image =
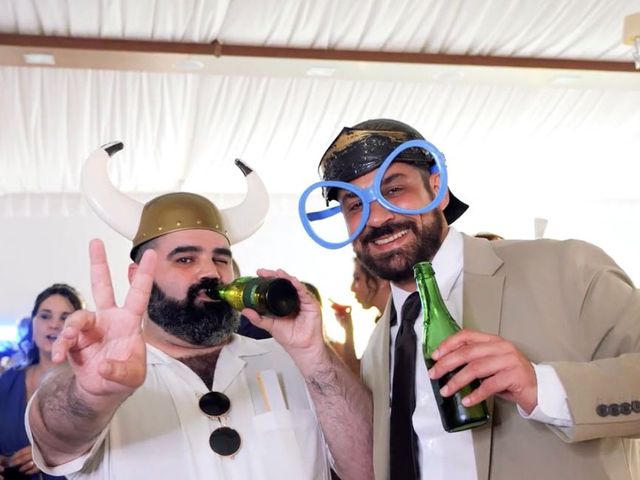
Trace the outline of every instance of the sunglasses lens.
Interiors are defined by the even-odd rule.
[[[230,408],[230,400],[226,395],[220,392],[209,392],[202,396],[199,401],[199,408],[206,414],[212,416],[221,416],[228,412]]]
[[[236,430],[228,427],[220,427],[211,434],[209,441],[211,449],[216,453],[222,456],[229,456],[234,454],[239,450],[241,442],[240,436]]]

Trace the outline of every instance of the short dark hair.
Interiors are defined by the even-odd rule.
[[[486,239],[490,241],[500,240],[504,240],[504,237],[501,236],[497,234],[489,232],[480,232],[474,235],[477,238],[482,238]]]
[[[152,249],[156,246],[157,237],[146,242],[141,244],[135,248],[135,251],[132,251],[132,255],[134,263],[139,264],[142,257],[145,251]]]

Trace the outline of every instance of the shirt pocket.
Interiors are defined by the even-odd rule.
[[[315,414],[310,409],[293,411],[287,410],[272,411],[256,415],[253,420],[260,460],[263,469],[264,479],[328,479],[329,472],[324,443]]]

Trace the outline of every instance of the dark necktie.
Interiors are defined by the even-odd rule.
[[[400,324],[396,338],[395,346],[390,425],[390,464],[391,480],[411,480],[420,478],[420,466],[418,460],[418,439],[412,424],[412,416],[415,409],[415,375],[417,338],[414,328],[414,323],[421,309],[421,305],[418,292],[414,292],[407,299],[402,307]],[[395,307],[392,311],[391,324],[395,324]]]

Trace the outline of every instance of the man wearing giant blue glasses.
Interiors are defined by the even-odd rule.
[[[467,236],[449,226],[468,208],[449,191],[444,156],[415,129],[395,120],[374,119],[343,130],[322,157],[319,168],[323,181],[310,186],[301,196],[298,210],[307,233],[325,248],[339,248],[351,243],[361,261],[380,277],[391,280],[392,295],[362,358],[362,375],[374,398],[374,459],[376,479],[487,479],[538,478],[629,479],[639,475],[638,442],[625,437],[640,437],[640,291],[606,254],[592,245],[576,241],[488,241]],[[413,349],[410,375],[403,371],[407,353],[401,350],[402,306],[416,288],[411,267],[424,259],[433,263],[443,299],[464,330],[445,341],[434,355],[437,364],[428,372],[420,354],[422,329],[420,312],[412,312]],[[475,378],[483,382],[467,399],[469,405],[487,399],[492,413],[489,427],[449,434],[442,428],[430,381],[460,368],[441,393],[447,397]],[[394,424],[404,413],[409,428],[397,428]],[[397,378],[409,376],[407,391],[401,390]]]

